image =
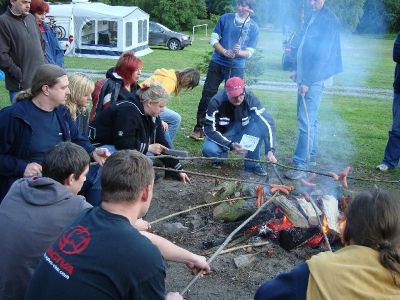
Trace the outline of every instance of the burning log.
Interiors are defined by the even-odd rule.
[[[311,203],[307,201],[304,197],[296,197],[297,202],[299,205],[300,209],[306,217],[307,218],[310,225],[314,226],[318,226],[319,224],[318,217],[322,215],[322,213],[318,207],[317,206],[315,210]]]
[[[297,228],[296,227],[292,228],[286,229],[280,232],[279,237],[279,245],[286,250],[289,251],[297,247],[302,245],[320,233],[320,231],[318,227],[306,228]]]
[[[322,209],[326,218],[327,224],[329,228],[330,231],[335,233],[338,234],[340,233],[339,225],[339,221],[340,215],[338,207],[338,203],[337,199],[330,195],[325,195],[319,200],[322,204]]]
[[[301,213],[296,206],[292,201],[283,196],[276,196],[272,201],[272,203],[282,211],[288,218],[293,224],[295,227],[308,228],[309,224],[307,220]]]
[[[206,203],[209,203],[218,201],[226,199],[230,197],[241,190],[241,186],[240,182],[234,181],[226,181],[208,191],[204,194],[203,198]]]

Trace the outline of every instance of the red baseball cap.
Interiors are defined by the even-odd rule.
[[[243,80],[239,77],[230,77],[226,82],[225,86],[225,90],[228,96],[231,97],[236,97],[242,94],[244,91],[245,84]]]

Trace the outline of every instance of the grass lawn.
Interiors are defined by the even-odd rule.
[[[320,141],[319,158],[322,164],[351,165],[361,172],[363,176],[380,177],[373,169],[381,161],[386,143],[388,130],[391,123],[391,101],[375,99],[365,99],[354,97],[324,95],[320,111]],[[391,57],[394,37],[383,39],[374,37],[349,35],[342,38],[342,47],[344,72],[335,78],[335,85],[391,89],[392,85],[394,66]],[[282,163],[289,163],[295,144],[297,134],[296,119],[296,101],[294,93],[286,92],[271,92],[256,90],[255,92],[275,119],[277,124],[278,134],[278,157]],[[180,51],[173,52],[160,48],[154,49],[153,53],[143,57],[144,65],[144,71],[149,73],[159,67],[179,69],[190,66],[194,66],[201,61],[203,54],[210,50],[207,39],[196,34],[195,44]],[[201,151],[201,144],[188,138],[195,122],[195,116],[197,105],[201,95],[201,87],[197,87],[192,91],[183,93],[171,101],[169,107],[179,112],[183,118],[182,127],[176,141],[176,148],[185,148],[195,155],[199,155]],[[259,42],[259,46],[265,55],[266,68],[261,80],[288,82],[288,73],[281,70],[281,48],[283,36],[278,33],[262,31]],[[94,69],[104,71],[115,64],[115,60],[105,60],[67,57],[65,61],[68,68],[79,68]],[[3,80],[0,84],[0,108],[8,104],[8,95]],[[396,171],[388,173],[385,178],[394,180],[399,178],[400,172],[399,167]]]

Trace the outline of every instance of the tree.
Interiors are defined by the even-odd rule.
[[[400,4],[399,0],[385,0],[387,19],[389,23],[389,30],[392,32],[399,32],[400,30]]]
[[[158,0],[153,7],[150,12],[151,16],[161,23],[176,30],[185,29],[190,29],[196,22],[197,18],[204,18],[206,15],[206,6],[204,0]]]
[[[228,12],[233,12],[235,9],[234,2],[233,2],[230,0],[206,0],[207,11],[209,15],[210,14],[221,15]]]
[[[357,28],[357,32],[362,33],[381,33],[386,32],[387,28],[388,21],[388,17],[386,13],[386,9],[383,0],[366,0],[364,7],[364,13]]]
[[[351,32],[355,31],[359,23],[364,11],[363,9],[365,0],[354,0],[350,1],[346,0],[327,0],[326,2],[329,7],[334,11],[341,23],[343,28]]]

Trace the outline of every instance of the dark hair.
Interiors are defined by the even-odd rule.
[[[255,4],[255,0],[237,0],[237,4],[239,4],[243,6],[247,6],[251,9],[254,9]]]
[[[369,192],[364,192],[357,195],[351,201],[346,211],[346,224],[343,235],[343,239],[346,244],[351,244],[360,245],[372,248],[378,251],[381,264],[398,276],[400,275],[400,253],[399,249],[400,243],[400,199],[395,198],[394,195],[381,191],[377,188]]]
[[[43,0],[31,0],[30,9],[30,13],[33,14],[39,14],[48,13],[49,11],[49,5]]]
[[[124,52],[118,60],[114,69],[117,74],[123,78],[124,84],[130,84],[128,85],[134,84],[136,83],[132,76],[135,71],[139,70],[143,66],[143,62],[138,58],[131,52]]]
[[[183,87],[184,88],[188,90],[192,89],[198,85],[200,80],[200,75],[199,71],[193,68],[186,68],[181,71],[177,71],[176,73],[177,79],[177,87],[175,92],[177,96]]]
[[[120,150],[108,157],[103,167],[101,180],[102,192],[102,201],[105,202],[115,203],[122,202],[131,202],[137,199],[140,192],[148,185],[153,184],[154,180],[154,173],[151,160],[141,153],[135,150]]]
[[[60,77],[67,75],[65,71],[60,67],[56,65],[50,64],[43,64],[37,68],[35,73],[31,82],[31,88],[27,90],[19,92],[15,100],[20,100],[29,98],[33,98],[40,94],[44,85],[51,87],[55,86],[58,82]]]
[[[85,149],[78,145],[71,142],[63,142],[56,145],[50,150],[45,154],[44,159],[42,165],[42,175],[45,177],[49,177],[62,184],[64,184],[65,179],[72,174],[74,174],[74,178],[78,179],[89,165],[91,159]]]

